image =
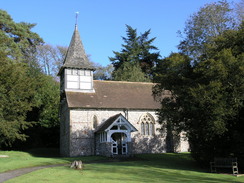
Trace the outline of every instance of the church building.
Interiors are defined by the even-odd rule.
[[[159,130],[161,126],[158,122],[158,118],[155,111],[161,107],[159,102],[155,101],[152,92],[153,83],[116,81],[111,81],[93,80],[93,72],[95,69],[90,65],[82,44],[77,26],[76,25],[63,65],[59,71],[60,81],[60,152],[62,156],[74,157],[75,156],[102,155],[112,157],[130,156],[134,154],[143,153],[162,153],[167,152],[167,146],[166,139],[167,133]],[[183,137],[179,137],[177,145],[176,151],[181,152],[188,151],[188,143]],[[166,91],[164,95],[170,95]]]

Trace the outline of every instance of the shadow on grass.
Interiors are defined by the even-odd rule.
[[[126,171],[119,171],[117,166],[113,168],[113,171],[111,171],[111,167],[106,169],[107,168],[103,168],[103,171],[111,172],[110,173],[109,179],[112,183],[114,178],[114,182],[123,182],[121,181],[128,182],[132,181],[135,182],[143,182],[147,183],[160,182],[162,183],[167,182],[174,183],[178,182],[197,183],[230,183],[231,179],[233,179],[232,177],[228,179],[222,178],[218,178],[218,175],[213,176],[209,176],[209,174],[203,174],[197,173],[195,172],[194,174],[186,172],[169,171],[164,169],[158,170],[160,169],[155,169],[154,167],[148,166],[146,170],[144,169],[137,168],[133,170],[134,169],[131,169],[126,166],[124,168],[128,170]],[[95,174],[97,175],[101,174],[101,169],[97,169]],[[99,182],[100,177],[98,176],[95,178]],[[119,174],[119,176],[114,176],[114,174]],[[118,178],[121,177],[121,179]],[[95,180],[93,181],[96,182]],[[234,181],[237,182],[239,181]]]
[[[36,149],[31,149],[24,151],[30,154],[35,157],[60,157],[59,150],[58,148],[34,148]]]
[[[71,162],[74,160],[82,160],[84,163],[84,168],[82,171],[82,178],[87,178],[86,174],[91,177],[92,182],[101,182],[100,180],[104,180],[103,182],[143,182],[157,182],[164,183],[185,182],[189,183],[193,182],[208,183],[214,183],[221,182],[225,183],[234,182],[244,182],[243,177],[237,178],[229,175],[211,174],[205,169],[199,168],[195,162],[191,157],[190,153],[177,153],[155,154],[145,154],[135,155],[135,157],[127,159],[123,159],[120,161],[116,162],[116,159],[114,159],[98,156],[92,156],[68,158],[65,158],[57,156],[58,149],[33,149],[27,152],[33,156],[38,158],[31,158],[26,161],[33,161],[32,165],[43,164],[44,160],[46,164],[53,164],[63,162],[61,163]],[[65,170],[64,173],[65,177],[69,175],[73,170],[68,166],[54,168],[59,171],[54,171],[55,175],[60,175],[60,169]],[[24,158],[25,163],[27,158]],[[29,167],[30,162],[27,162]],[[21,161],[21,165],[23,164]],[[61,161],[66,160],[68,161]]]
[[[209,173],[209,168],[203,168],[198,165],[191,157],[190,153],[175,153],[153,154],[140,154],[136,155],[132,158],[120,159],[119,162],[114,163],[115,159],[99,156],[72,157],[59,157],[59,149],[37,148],[39,149],[32,149],[28,151],[32,156],[37,157],[52,158],[66,160],[69,162],[76,160],[81,160],[85,163],[99,163],[111,168],[110,166],[116,166],[112,168],[114,170],[126,166],[126,169],[130,168],[133,169],[133,172],[137,174],[141,174],[144,176],[144,172],[146,168],[148,172],[155,173],[163,175],[163,179],[171,180],[173,175],[177,179],[175,171],[181,171],[194,172],[196,174],[204,174]],[[211,179],[203,176],[204,181],[200,181],[201,182],[218,182],[218,174],[206,174],[210,175]],[[199,177],[198,175],[193,175],[189,176],[184,174],[180,176],[179,182],[181,181],[186,182],[190,182],[186,179],[194,180],[194,176],[196,176],[199,183]],[[134,166],[135,167],[142,167],[144,170],[140,172],[140,169],[134,170]],[[131,174],[128,171],[127,174]],[[223,183],[223,180],[219,181]],[[108,163],[112,161],[113,163]],[[108,171],[112,170],[110,169]]]
[[[171,169],[184,170],[191,170],[203,172],[207,172],[207,170],[203,168],[199,167],[199,166],[192,158],[190,154],[191,153],[166,153],[162,154],[145,154],[135,155],[138,157],[142,159],[148,163],[145,164],[150,165],[152,165],[156,167]]]
[[[98,180],[102,177],[98,177],[101,175],[105,176],[109,171],[109,180],[113,180],[117,182],[123,181],[126,182],[134,181],[137,182],[168,182],[172,183],[177,182],[184,182],[213,183],[217,183],[224,182],[222,183],[237,182],[243,182],[243,178],[239,181],[235,177],[228,175],[213,174],[207,173],[207,171],[198,167],[195,163],[191,158],[190,154],[161,154],[153,155],[136,155],[145,160],[133,161],[129,161],[113,163],[98,164],[95,166],[88,166],[84,170],[92,171],[96,175],[100,175],[94,178]]]
[[[181,170],[191,170],[203,172],[207,172],[206,169],[200,168],[192,158],[190,154],[191,153],[165,153],[163,154],[138,154],[133,157],[134,158],[129,158],[119,159],[119,161],[124,162],[132,162],[131,167],[135,163],[140,163],[142,167],[143,166],[152,166],[160,168],[174,169]],[[34,157],[52,158],[63,159],[70,161],[77,160],[82,160],[86,162],[92,161],[91,162],[97,161],[106,162],[114,161],[113,160],[113,159],[105,157],[99,156],[94,156],[72,157],[60,157],[59,153],[59,149],[51,148],[38,148],[34,149],[31,149],[27,151],[26,151]]]
[[[107,157],[99,156],[90,156],[72,157],[61,157],[59,153],[59,149],[57,148],[34,148],[36,149],[32,149],[25,151],[25,152],[29,153],[31,156],[39,158],[49,158],[62,160],[66,160],[68,162],[72,162],[76,160],[80,160],[87,163],[94,162],[102,162],[107,160],[108,159]]]

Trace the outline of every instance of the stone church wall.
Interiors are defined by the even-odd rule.
[[[84,111],[71,110],[70,113],[70,127],[71,131],[70,146],[71,144],[70,151],[70,156],[90,155],[94,155],[94,131],[91,126],[90,124],[91,124],[90,118],[88,117],[86,112]]]
[[[70,127],[71,125],[70,132],[71,136],[70,137],[71,144],[70,151],[70,156],[88,155],[92,155],[96,154],[95,146],[98,148],[104,149],[105,152],[100,151],[99,153],[102,154],[106,153],[112,149],[108,150],[105,144],[103,148],[102,142],[99,147],[95,144],[94,135],[95,130],[93,123],[94,117],[95,115],[98,123],[98,126],[110,117],[116,114],[120,113],[127,117],[129,122],[135,127],[138,131],[132,133],[131,135],[132,139],[131,148],[132,153],[136,154],[141,153],[161,153],[166,152],[166,134],[163,134],[158,130],[161,126],[157,122],[157,117],[155,111],[131,110],[124,112],[124,110],[104,110],[82,109],[74,109],[70,111]],[[155,134],[151,135],[141,135],[140,117],[148,113],[155,119]],[[179,146],[183,149],[182,150],[186,151],[187,147],[186,143],[183,147]]]
[[[95,155],[109,156],[107,157],[111,156],[111,147],[112,149],[111,145],[111,142],[106,142],[100,143],[100,139],[98,133],[96,136],[96,150]]]

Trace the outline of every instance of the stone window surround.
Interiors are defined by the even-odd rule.
[[[149,113],[145,113],[147,114],[143,114],[140,118],[139,122],[141,126],[141,135],[146,136],[151,136],[155,134],[155,120],[153,116]]]

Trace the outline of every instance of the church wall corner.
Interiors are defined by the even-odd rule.
[[[67,102],[65,101],[64,100],[61,104],[60,109],[60,155],[62,156],[66,156],[66,157],[70,156],[70,112],[68,108]]]

